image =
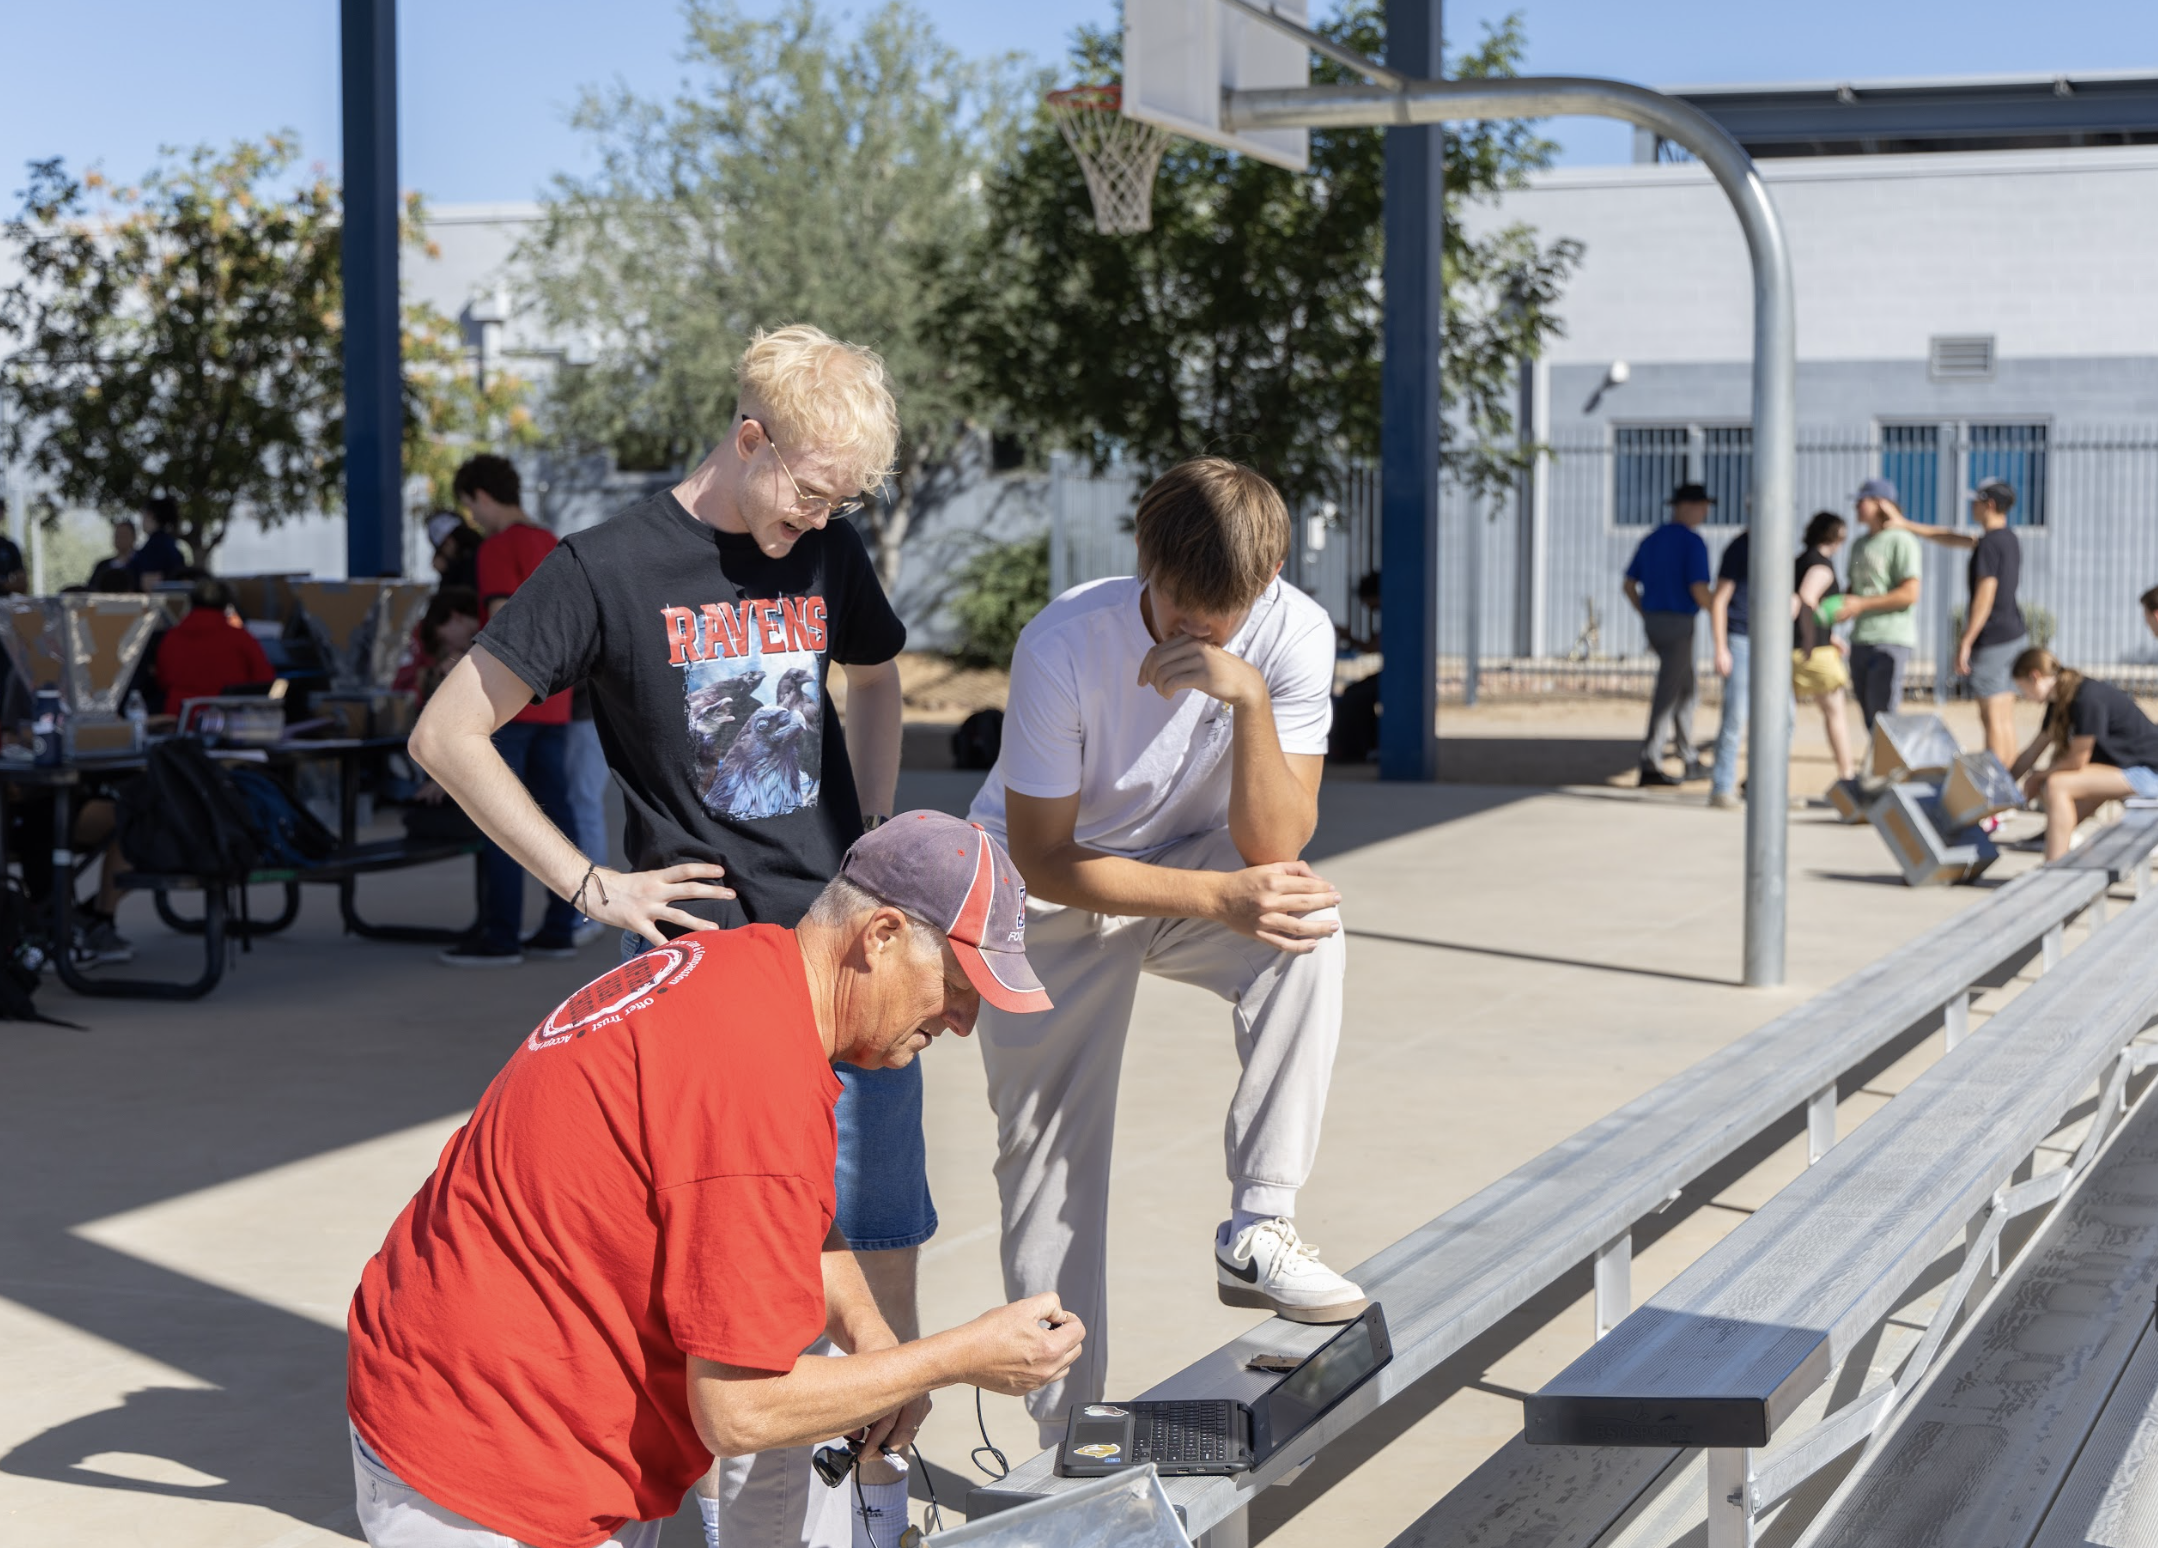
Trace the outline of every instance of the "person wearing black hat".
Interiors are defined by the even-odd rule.
[[[1708,774],[1696,757],[1692,727],[1697,691],[1694,662],[1695,618],[1712,603],[1708,547],[1698,531],[1714,502],[1703,484],[1679,484],[1670,498],[1671,519],[1650,532],[1639,544],[1624,574],[1625,595],[1639,614],[1659,662],[1647,734],[1640,750],[1640,786],[1672,786]],[[1663,748],[1674,732],[1685,772],[1675,780],[1662,768]]]
[[[2031,642],[2016,598],[2020,576],[2020,544],[2008,521],[2017,498],[2012,485],[1991,477],[1973,489],[1970,509],[1978,531],[1912,522],[1898,513],[1890,523],[1929,541],[1970,551],[1968,564],[1969,602],[1957,652],[1957,673],[1968,678],[1978,706],[1986,744],[2006,765],[2015,762],[2018,750],[2013,714],[2017,691],[2011,667]]]

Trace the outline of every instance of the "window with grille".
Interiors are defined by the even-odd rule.
[[[2045,424],[1970,424],[1968,431],[1968,488],[1974,490],[1987,479],[2002,479],[2016,492],[2016,502],[2009,514],[2010,526],[2044,526],[2046,521],[2047,444],[2048,428]]]
[[[1882,475],[1897,487],[1901,511],[1909,518],[1920,523],[1931,524],[1953,519],[1943,512],[1939,502],[1940,428],[1932,424],[1916,425],[1885,425],[1881,427]]]
[[[1687,480],[1691,435],[1687,426],[1622,426],[1614,429],[1614,520],[1620,526],[1654,526],[1664,519],[1673,488]]]
[[[1703,432],[1703,482],[1714,500],[1708,520],[1710,525],[1737,526],[1748,525],[1752,467],[1751,427],[1747,426],[1705,428]]]

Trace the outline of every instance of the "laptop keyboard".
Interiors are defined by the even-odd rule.
[[[1136,1460],[1164,1463],[1215,1462],[1228,1459],[1231,1442],[1229,1423],[1230,1405],[1219,1400],[1187,1402],[1158,1402],[1134,1408]]]

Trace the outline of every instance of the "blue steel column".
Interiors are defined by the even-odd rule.
[[[343,278],[347,551],[348,574],[354,578],[400,574],[403,568],[400,333],[398,283],[398,188],[395,0],[342,0],[343,176],[342,274]]]
[[[1436,704],[1440,345],[1442,318],[1443,128],[1434,124],[1386,128],[1384,180],[1384,305],[1381,448],[1381,675],[1380,774],[1386,780],[1431,781],[1437,777]],[[1414,79],[1436,80],[1443,74],[1442,0],[1386,0],[1387,64]]]

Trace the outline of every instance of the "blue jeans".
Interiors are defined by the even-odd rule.
[[[578,832],[568,805],[565,771],[566,726],[512,722],[496,731],[492,741],[506,763],[525,785],[545,815],[568,835]],[[491,951],[517,947],[522,936],[525,871],[520,863],[488,839],[483,856],[481,926],[482,944]],[[551,897],[542,926],[543,933],[566,938],[577,918],[567,901]]]
[[[594,721],[573,719],[566,727],[565,774],[568,807],[574,817],[574,824],[564,830],[590,860],[607,865],[609,847],[605,816],[605,796],[610,775]]]
[[[1737,785],[1737,760],[1748,723],[1750,704],[1750,640],[1748,635],[1732,634],[1726,636],[1734,670],[1725,681],[1722,712],[1711,778],[1711,795],[1735,793]],[[1795,707],[1788,718],[1795,722]]]
[[[919,1058],[902,1068],[869,1070],[841,1061],[832,1066],[844,1089],[836,1107],[837,1151],[835,1167],[836,1225],[851,1248],[865,1252],[917,1247],[935,1235],[938,1219],[928,1185],[922,1118],[923,1084]],[[628,961],[650,945],[632,930],[621,937],[621,960]]]

